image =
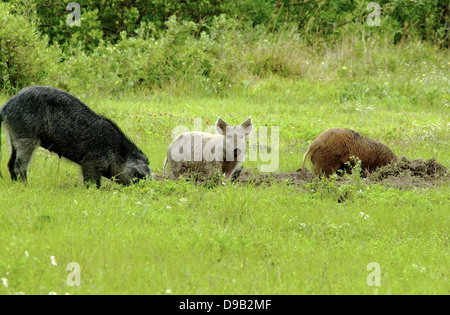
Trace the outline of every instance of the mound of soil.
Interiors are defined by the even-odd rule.
[[[424,160],[420,159],[412,160],[402,157],[398,161],[379,168],[368,176],[368,181],[371,182],[385,184],[398,189],[423,188],[431,188],[440,186],[450,179],[448,169],[443,165],[435,160],[436,159]]]
[[[431,159],[426,161],[421,159],[411,160],[407,159],[406,157],[402,157],[396,162],[391,163],[383,167],[378,168],[376,171],[369,175],[369,178],[373,180],[380,180],[388,178],[394,176],[400,177],[401,176],[410,176],[419,177],[426,178],[424,177],[438,178],[446,176],[449,170],[443,165],[439,163],[434,159]]]

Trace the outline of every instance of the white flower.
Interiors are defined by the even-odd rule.
[[[171,209],[171,207],[169,206],[165,207],[168,209]]]
[[[74,200],[74,202],[77,206],[78,205],[77,200]]]
[[[57,293],[53,291],[48,293],[50,294],[48,295],[57,295]]]
[[[25,251],[25,255],[28,259],[29,255],[28,251]]]
[[[6,278],[2,278],[0,279],[5,287],[8,288],[8,280]]]
[[[186,202],[189,201],[185,198],[181,198],[180,201],[182,202]]]
[[[369,215],[362,212],[361,213],[360,211],[359,216],[364,218],[365,219],[369,218],[370,216]]]
[[[171,289],[166,289],[165,294],[171,294],[172,293]]]
[[[420,265],[412,264],[412,267],[416,269],[418,269],[419,272],[423,272],[427,270],[426,269],[425,267],[418,266]]]
[[[56,261],[55,256],[52,256],[50,257],[52,265],[57,266],[57,262]]]

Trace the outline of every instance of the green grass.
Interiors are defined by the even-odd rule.
[[[397,190],[383,185],[349,185],[338,187],[332,182],[320,182],[301,188],[282,183],[257,187],[226,184],[213,187],[196,186],[186,182],[146,182],[130,187],[122,187],[104,179],[101,190],[84,188],[78,167],[43,150],[37,151],[29,169],[29,185],[10,182],[6,167],[9,151],[3,132],[1,170],[4,176],[0,181],[0,278],[7,279],[8,288],[0,282],[0,294],[46,294],[50,292],[77,294],[411,294],[449,294],[449,183],[430,189]],[[421,59],[411,54],[404,63],[400,55],[385,64],[395,64],[394,70],[380,67],[355,79],[344,61],[336,67],[327,64],[332,78],[319,80],[272,77],[256,80],[241,89],[237,88],[222,96],[206,96],[201,93],[169,94],[164,92],[124,96],[119,99],[96,97],[87,93],[78,96],[95,110],[113,119],[148,156],[152,170],[160,174],[173,127],[182,125],[193,128],[192,118],[201,118],[213,125],[219,115],[230,123],[240,123],[251,115],[256,126],[280,126],[280,172],[297,170],[308,144],[324,129],[335,127],[351,128],[388,145],[397,155],[424,159],[435,158],[445,166],[450,166],[449,137],[449,83],[439,70],[448,67],[448,58],[429,56],[425,68]],[[381,287],[369,287],[365,281],[371,271],[365,270],[370,261],[379,263],[381,270]],[[81,287],[67,286],[67,264],[77,262],[81,268]],[[340,191],[348,191],[352,197],[341,203],[338,197]],[[250,162],[246,167],[258,167],[262,163]],[[52,265],[51,256],[55,257],[57,265]]]
[[[10,195],[4,199],[0,221],[2,245],[0,270],[9,283],[9,288],[1,287],[1,294],[23,292],[30,294],[47,294],[51,292],[77,294],[163,294],[169,289],[174,294],[371,294],[448,294],[448,203],[443,195],[448,194],[448,188],[425,191],[399,191],[372,185],[360,193],[351,202],[339,203],[330,196],[305,192],[286,185],[259,188],[229,186],[210,189],[198,188],[186,183],[162,183],[154,182],[127,188],[116,186],[103,190],[86,189],[80,185],[69,187],[47,184],[45,189],[35,182],[29,186],[2,184],[2,191]],[[382,285],[376,289],[366,285],[366,266],[371,262],[378,262],[381,268]],[[70,288],[66,282],[69,272],[65,269],[71,261],[81,265],[81,287]],[[54,256],[58,266],[51,265],[50,256]]]

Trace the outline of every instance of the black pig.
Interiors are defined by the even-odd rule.
[[[115,179],[123,185],[128,185],[136,180],[151,176],[148,159],[129,138],[127,138],[115,123],[108,119],[95,113],[76,97],[59,89],[39,86],[26,87],[4,104],[0,110],[0,128],[3,121],[8,132],[12,151],[8,167],[12,180],[18,180],[27,181],[27,169],[34,150],[39,146],[77,163],[81,166],[85,183],[95,183],[99,188],[102,176],[111,179]]]

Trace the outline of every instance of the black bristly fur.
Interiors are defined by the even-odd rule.
[[[85,183],[94,182],[99,188],[101,176],[117,179],[119,183],[127,185],[133,182],[135,178],[152,177],[147,158],[129,138],[125,136],[118,126],[111,120],[95,113],[76,97],[59,89],[39,86],[32,86],[22,90],[3,105],[0,111],[0,122],[3,122],[9,133],[12,150],[11,158],[8,167],[13,180],[19,179],[26,180],[26,175],[31,156],[36,147],[40,146],[81,165]]]

